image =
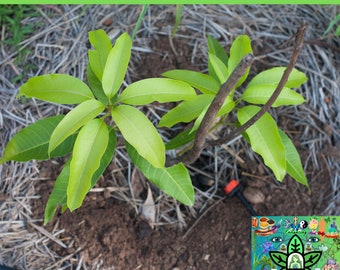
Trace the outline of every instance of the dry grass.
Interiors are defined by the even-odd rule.
[[[206,34],[219,38],[227,48],[238,34],[247,34],[254,42],[259,62],[266,67],[287,65],[292,49],[293,43],[285,43],[297,29],[301,23],[307,21],[310,25],[306,38],[307,42],[296,66],[307,74],[309,81],[299,89],[308,102],[304,105],[293,108],[285,108],[278,110],[276,114],[288,116],[301,132],[300,143],[309,151],[303,167],[320,167],[320,159],[327,164],[333,189],[326,209],[320,214],[339,215],[340,203],[340,172],[339,157],[340,119],[339,115],[340,93],[339,85],[340,55],[338,51],[340,40],[330,35],[320,40],[331,19],[339,12],[339,7],[325,6],[210,6],[195,5],[184,6],[182,20],[175,38],[183,40],[192,48],[192,65],[204,71],[207,58]],[[140,12],[141,6],[116,6],[112,5],[84,6],[66,5],[60,6],[42,5],[37,7],[41,17],[24,19],[23,24],[41,24],[40,28],[20,44],[22,48],[30,49],[33,53],[26,57],[26,62],[37,66],[36,70],[28,69],[23,82],[33,76],[49,73],[66,73],[85,80],[87,60],[87,32],[94,29],[102,28],[107,31],[113,40],[124,31],[131,33]],[[72,264],[71,257],[61,258],[47,247],[51,241],[63,246],[63,239],[58,239],[63,230],[57,228],[51,233],[36,224],[42,220],[32,215],[31,202],[40,198],[35,193],[32,181],[44,181],[40,176],[38,162],[33,161],[26,163],[9,162],[0,166],[0,264],[14,265],[19,269],[37,269],[44,265],[46,269],[67,269]],[[18,53],[11,48],[2,44],[0,50],[0,145],[1,153],[10,138],[23,127],[44,117],[67,111],[70,107],[53,105],[35,100],[30,100],[22,103],[14,98],[21,84],[12,84],[11,79],[22,72],[22,65],[13,63]],[[161,36],[170,36],[173,24],[175,6],[151,6],[134,41],[133,54],[126,80],[127,84],[139,78],[135,71],[143,54],[154,54],[150,46],[152,40]],[[205,209],[210,199],[219,199],[215,194],[217,185],[204,192],[197,189],[197,199],[194,207],[181,211],[176,201],[161,193],[155,193],[158,225],[173,223],[181,227],[185,226],[185,216],[195,216]],[[130,191],[133,169],[123,149],[117,149],[115,167],[111,172],[112,178],[108,181],[117,190],[111,194],[118,199],[128,201],[140,212],[142,201],[132,198]],[[217,180],[222,176],[227,180],[231,175],[240,161],[220,147],[204,151],[203,155],[212,161],[206,168],[192,168],[196,173],[205,174]],[[230,153],[238,153],[249,147],[239,139],[229,146]],[[150,108],[148,114],[154,121],[158,121],[160,108]],[[1,40],[7,39],[10,34],[3,25]],[[258,158],[250,151],[245,151],[249,159],[253,160]],[[87,269],[84,263],[79,258],[78,269]],[[336,146],[331,150],[323,148],[327,144]],[[177,215],[167,214],[175,208]],[[319,181],[316,174],[310,181]],[[108,20],[112,20],[112,24],[105,26]],[[91,269],[101,269],[99,264]],[[328,154],[334,150],[334,156]]]

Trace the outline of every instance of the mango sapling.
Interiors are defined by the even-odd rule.
[[[163,78],[145,79],[131,84],[119,92],[127,70],[131,53],[132,41],[128,34],[124,33],[117,39],[114,47],[111,46],[111,41],[103,30],[89,31],[89,39],[95,50],[89,50],[88,79],[89,86],[78,79],[65,74],[51,74],[34,77],[28,80],[20,89],[19,96],[31,97],[59,104],[78,104],[65,115],[52,116],[38,121],[19,131],[6,146],[3,156],[0,160],[0,164],[9,160],[26,161],[31,159],[42,160],[66,155],[70,153],[68,160],[57,179],[46,206],[44,223],[50,222],[59,204],[64,211],[68,209],[72,211],[80,207],[86,195],[95,184],[113,158],[116,142],[117,130],[121,133],[126,142],[128,151],[133,161],[155,185],[165,192],[187,205],[192,205],[194,201],[194,192],[188,171],[183,164],[178,164],[169,168],[165,167],[165,146],[155,127],[145,115],[133,105],[145,105],[155,101],[162,102],[171,102],[190,99],[196,96],[195,90],[188,84],[178,80]]]
[[[203,148],[228,141],[231,137],[242,133],[252,146],[253,150],[261,155],[266,165],[270,167],[278,180],[282,180],[286,173],[290,174],[294,179],[308,186],[299,157],[294,145],[286,134],[278,128],[276,122],[267,111],[271,107],[302,104],[304,100],[302,96],[293,90],[306,81],[306,76],[300,71],[293,69],[300,47],[297,45],[288,68],[279,67],[261,72],[252,79],[243,92],[237,95],[246,80],[254,58],[249,37],[245,35],[238,36],[233,43],[228,57],[223,48],[215,39],[208,37],[208,74],[186,70],[174,70],[163,73],[166,78],[153,78],[137,81],[122,89],[122,85],[131,55],[132,41],[127,33],[123,33],[116,41],[113,47],[109,38],[103,30],[89,31],[89,39],[94,49],[88,51],[89,61],[87,71],[88,85],[77,78],[64,74],[50,74],[30,78],[20,89],[19,96],[31,97],[58,104],[77,104],[68,114],[47,117],[22,129],[7,144],[0,164],[9,160],[26,161],[31,159],[42,160],[68,155],[68,159],[56,180],[53,190],[46,205],[44,223],[50,222],[58,207],[72,211],[80,207],[86,195],[96,183],[114,157],[118,132],[123,136],[128,154],[135,166],[139,168],[147,178],[161,190],[187,205],[194,205],[194,189],[185,164],[190,164],[199,156]],[[192,128],[185,130],[165,144],[152,123],[136,106],[149,104],[156,101],[161,103],[170,102],[181,102],[162,117],[158,127],[171,127],[177,123],[194,121]],[[238,128],[225,138],[206,143],[207,134],[219,125],[225,125],[229,113],[234,110],[237,112],[238,123],[234,123]],[[178,148],[191,142],[190,150],[174,160],[166,159],[166,150]],[[246,103],[252,104],[239,106]]]

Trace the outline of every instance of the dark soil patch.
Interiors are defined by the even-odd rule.
[[[77,255],[82,256],[88,266],[96,261],[103,260],[104,264],[102,269],[238,269],[250,269],[250,214],[240,201],[236,198],[226,198],[217,202],[212,201],[209,207],[194,220],[187,220],[188,226],[183,232],[171,225],[158,226],[153,231],[144,218],[136,214],[134,209],[126,203],[109,198],[102,193],[92,193],[86,198],[82,207],[72,213],[58,214],[54,221],[47,226],[47,230],[52,231],[58,219],[58,228],[64,228],[65,232],[62,236],[66,243],[70,244],[74,241],[70,248],[64,249],[53,242],[51,248],[62,256],[73,254],[79,247],[83,248]],[[310,180],[311,192],[288,177],[280,184],[274,182],[271,177],[266,176],[262,166],[243,157],[247,162],[240,170],[248,174],[240,178],[245,184],[264,194],[264,201],[254,206],[259,215],[315,215],[320,214],[329,201],[327,195],[331,187],[326,163],[320,162],[321,169],[317,171],[311,165],[307,170],[307,175]],[[152,45],[156,53],[148,55],[143,59],[142,65],[136,71],[140,78],[158,76],[161,72],[174,68],[190,68],[190,50],[186,44],[176,43],[176,49],[181,57],[176,56],[169,46],[168,38],[161,38]],[[44,181],[37,186],[37,191],[43,198],[35,203],[35,217],[43,218],[43,212],[49,193],[52,189],[53,181]],[[47,176],[55,179],[55,172],[59,170],[59,166],[51,163],[43,163]],[[307,150],[299,146],[303,159]],[[289,126],[290,130],[300,134],[294,126]],[[255,179],[248,176],[253,175],[259,177]],[[165,50],[167,57],[163,57]]]

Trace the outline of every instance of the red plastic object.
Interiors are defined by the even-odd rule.
[[[234,190],[235,192],[235,189],[239,187],[239,182],[235,179],[231,180],[224,188],[224,192],[228,195],[230,195]]]

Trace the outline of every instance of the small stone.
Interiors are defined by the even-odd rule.
[[[243,192],[244,197],[250,202],[250,203],[255,204],[263,203],[265,199],[265,197],[263,193],[259,190],[255,188],[251,187],[246,187]]]

